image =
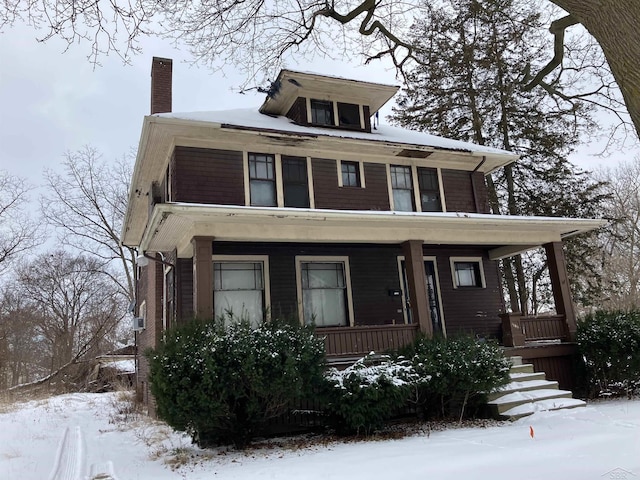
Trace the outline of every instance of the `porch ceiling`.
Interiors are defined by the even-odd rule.
[[[142,251],[163,252],[177,249],[179,257],[187,258],[192,256],[191,239],[196,236],[212,237],[220,241],[305,242],[378,243],[399,243],[409,240],[419,240],[429,244],[481,245],[493,247],[491,257],[497,259],[600,227],[606,223],[602,220],[541,217],[523,217],[458,213],[431,213],[325,210],[167,203],[155,205],[151,218],[139,245]]]

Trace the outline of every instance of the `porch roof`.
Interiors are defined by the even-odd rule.
[[[191,239],[198,236],[212,237],[220,241],[379,243],[401,243],[407,240],[420,240],[427,244],[481,245],[489,247],[492,260],[502,258],[603,226],[606,222],[602,220],[555,217],[530,217],[450,212],[446,213],[334,210],[175,203],[161,203],[154,206],[152,214],[139,245],[142,251],[157,252],[171,251],[176,248],[179,257],[187,258],[192,256]]]

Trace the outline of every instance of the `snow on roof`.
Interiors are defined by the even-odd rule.
[[[170,118],[201,122],[215,123],[230,126],[271,130],[303,135],[324,136],[387,142],[430,147],[441,149],[475,153],[517,157],[514,153],[499,149],[446,138],[423,132],[415,131],[393,126],[381,125],[370,133],[366,132],[302,126],[283,116],[272,116],[259,113],[256,109],[237,109],[222,111],[194,112],[181,113],[177,112],[163,113],[153,115],[162,118]]]

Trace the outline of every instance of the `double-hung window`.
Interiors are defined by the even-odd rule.
[[[314,324],[319,327],[340,326],[348,325],[350,322],[349,297],[350,299],[347,261],[336,261],[319,259],[311,261],[297,259],[298,278],[298,284],[300,299],[302,305],[301,312],[305,324]]]
[[[345,103],[338,102],[337,104],[339,123],[340,126],[344,127],[361,129],[360,116],[360,109],[359,105],[355,104]]]
[[[257,326],[264,319],[268,304],[265,286],[265,261],[244,261],[238,260],[218,261],[214,259],[214,314],[216,318],[224,317],[227,321],[231,318],[237,319],[245,319]]]
[[[361,187],[360,171],[360,167],[358,162],[340,161],[341,166],[342,186],[357,187]]]
[[[250,204],[254,206],[277,206],[275,170],[275,160],[274,155],[266,154],[249,153],[248,155],[250,190]]]
[[[411,171],[411,167],[406,166],[390,165],[391,184],[393,196],[394,210],[399,211],[415,211],[413,195],[413,185]]]
[[[309,190],[307,172],[307,158],[287,157],[282,156],[282,172],[284,196],[284,207],[291,207],[307,208],[310,206],[309,197]]]
[[[417,171],[418,175],[418,180],[420,191],[421,210],[424,212],[437,212],[442,211],[442,208],[440,198],[440,193],[437,168],[430,168],[418,167]]]

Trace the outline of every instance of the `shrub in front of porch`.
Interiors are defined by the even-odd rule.
[[[598,311],[585,317],[577,326],[577,341],[584,364],[589,397],[620,395],[630,396],[640,393],[640,310],[626,312],[620,311]]]
[[[507,383],[509,379],[510,362],[504,355],[498,344],[494,342],[475,339],[469,336],[444,338],[419,338],[407,353],[411,359],[414,370],[422,378],[429,378],[429,381],[424,381],[416,384],[416,394],[412,399],[416,404],[417,409],[426,418],[440,417],[445,418],[453,417],[461,419],[465,416],[474,416],[485,403],[487,393]]]
[[[367,356],[360,359],[344,370],[330,369],[325,375],[325,384],[322,394],[322,407],[331,427],[339,434],[345,435],[354,434],[363,434],[368,435],[384,426],[386,422],[398,413],[405,404],[413,386],[420,381],[410,362],[402,359],[393,359],[387,356],[377,357]]]
[[[158,416],[175,429],[187,432],[195,443],[202,447],[231,443],[241,448],[247,445],[254,437],[263,434],[266,421],[284,413],[292,402],[310,393],[312,387],[322,381],[324,366],[324,342],[316,338],[310,328],[273,321],[264,323],[255,329],[246,321],[234,322],[225,326],[223,320],[204,322],[195,320],[169,332],[158,348],[147,353],[150,364],[150,376],[151,390],[156,400]]]

